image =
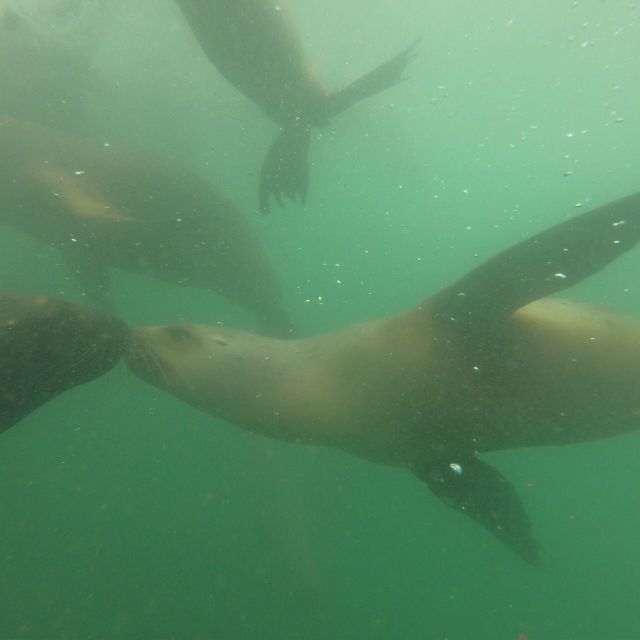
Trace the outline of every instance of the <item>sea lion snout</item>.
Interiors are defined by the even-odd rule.
[[[152,376],[161,369],[160,362],[163,358],[163,353],[168,352],[170,360],[175,360],[179,354],[183,354],[198,348],[200,342],[188,324],[176,323],[175,324],[139,327],[131,331],[124,357],[125,363],[132,372],[143,377]]]
[[[144,327],[135,329],[131,331],[124,355],[124,360],[126,365],[133,373],[142,377],[147,373],[154,371],[158,368],[157,359],[154,354],[153,343],[153,334],[156,327]]]

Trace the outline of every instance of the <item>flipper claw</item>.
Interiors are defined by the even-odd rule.
[[[306,201],[306,196],[309,178],[308,157],[311,133],[311,128],[303,123],[297,123],[284,129],[271,145],[269,149],[261,170],[259,192],[260,208],[263,213],[269,213],[270,209],[269,200],[272,195],[279,205],[283,207],[282,195],[293,201],[299,200],[303,205]]]

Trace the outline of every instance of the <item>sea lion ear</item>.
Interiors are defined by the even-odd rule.
[[[490,531],[528,563],[538,566],[542,565],[539,546],[531,535],[531,523],[513,486],[505,477],[492,467],[472,454],[465,453],[458,455],[446,455],[418,469],[413,469],[414,473],[427,484],[434,494],[448,505],[471,517]]]
[[[422,305],[429,318],[450,328],[457,328],[462,334],[483,335],[485,330],[521,307],[574,285],[596,273],[637,244],[640,239],[640,193],[636,193],[570,219],[524,241],[491,258],[450,286],[435,295]]]

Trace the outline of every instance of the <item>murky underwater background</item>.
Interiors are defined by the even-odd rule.
[[[640,441],[639,434],[577,446],[506,451],[485,456],[517,486],[544,547],[546,567],[532,570],[479,526],[442,505],[408,473],[376,466],[333,450],[301,448],[270,441],[216,421],[140,382],[121,366],[106,377],[56,398],[0,437],[0,638],[130,639],[134,638],[492,640],[627,640],[640,639]],[[417,303],[497,251],[578,211],[640,189],[640,2],[633,1],[560,0],[471,2],[434,0],[289,0],[313,64],[330,87],[339,88],[423,35],[406,82],[349,110],[324,130],[314,131],[311,184],[307,207],[291,205],[264,218],[256,210],[256,173],[277,128],[208,64],[170,0],[82,2],[79,21],[57,25],[45,17],[48,0],[12,0],[42,29],[72,48],[74,64],[88,64],[90,82],[81,90],[82,119],[69,122],[72,128],[136,148],[151,149],[191,168],[221,187],[254,222],[277,267],[296,323],[305,335],[396,312]],[[183,320],[254,327],[251,316],[214,295],[127,274],[116,274],[117,311],[131,326]],[[0,286],[83,300],[58,253],[4,226],[0,238]],[[640,315],[639,254],[634,252],[566,295]],[[25,39],[3,42],[0,74],[26,114],[39,111],[50,73],[35,74]]]

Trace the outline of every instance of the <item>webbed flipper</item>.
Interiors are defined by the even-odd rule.
[[[422,38],[418,38],[402,51],[352,83],[343,89],[328,96],[326,103],[325,116],[331,118],[358,102],[377,94],[396,85],[404,80],[403,73],[408,64],[416,57],[415,50]]]
[[[580,215],[544,231],[491,258],[450,286],[433,296],[424,306],[430,317],[468,334],[476,335],[484,333],[487,328],[526,304],[561,291],[593,275],[637,244],[640,239],[640,193],[636,193]]]
[[[404,80],[403,73],[407,65],[416,57],[415,50],[421,38],[413,42],[405,49],[343,89],[325,96],[320,102],[309,106],[305,112],[301,113],[298,120],[287,125],[271,145],[262,166],[260,177],[259,192],[260,210],[269,213],[269,200],[272,195],[282,207],[282,195],[293,201],[305,203],[309,180],[308,155],[311,137],[311,123],[328,123],[330,119],[358,102],[390,88]]]
[[[495,469],[472,454],[471,453],[445,456],[422,467],[413,469],[414,474],[426,483],[435,495],[448,505],[469,516],[486,528],[527,562],[537,566],[542,565],[539,546],[531,535],[531,523],[513,485]]]
[[[293,201],[299,200],[304,205],[307,193],[309,177],[308,158],[311,136],[311,127],[302,121],[286,127],[271,145],[264,160],[260,176],[259,190],[260,210],[265,213],[269,212],[269,199],[272,194],[281,207],[283,195]]]

